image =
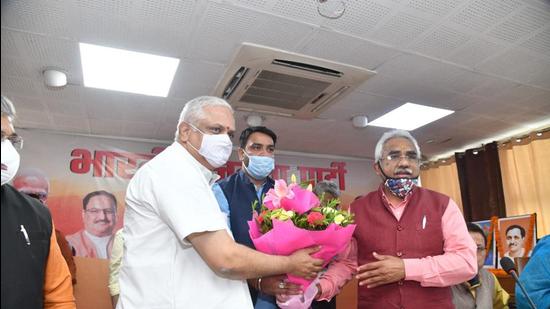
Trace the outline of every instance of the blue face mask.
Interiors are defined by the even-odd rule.
[[[262,156],[253,156],[249,155],[245,152],[243,153],[249,158],[248,165],[244,167],[248,174],[255,179],[260,180],[265,178],[273,171],[274,167],[274,158],[270,157]]]

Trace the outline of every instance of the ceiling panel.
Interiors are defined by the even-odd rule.
[[[386,129],[373,127],[358,129],[352,127],[350,117],[365,113],[371,120],[408,101],[455,110],[454,114],[414,131],[427,155],[436,155],[536,121],[550,120],[550,5],[547,1],[527,0],[375,0],[347,1],[346,11],[340,19],[330,20],[318,15],[316,1],[269,0],[168,0],[164,1],[104,0],[2,1],[1,44],[1,71],[2,93],[13,99],[20,113],[17,126],[76,133],[171,140],[182,108],[187,101],[199,95],[211,94],[233,55],[242,42],[250,42],[376,70],[377,75],[321,114],[319,119],[308,121],[266,115],[265,124],[273,128],[282,139],[278,149],[366,157],[371,157],[375,142]],[[83,87],[78,41],[180,58],[181,61],[167,99]],[[52,66],[67,71],[70,85],[62,89],[46,88],[42,75],[43,69]],[[236,112],[238,132],[244,128],[246,113]]]

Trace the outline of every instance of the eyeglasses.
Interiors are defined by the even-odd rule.
[[[1,131],[1,142],[4,142],[5,140],[9,140],[14,147],[15,148],[19,150],[21,150],[23,147],[23,141],[22,137],[15,133],[12,134],[8,136],[6,134],[4,131]]]
[[[92,208],[84,210],[86,213],[94,215],[100,215],[98,214],[102,213],[105,215],[113,215],[117,212],[113,209],[103,209]]]
[[[404,159],[410,162],[414,163],[418,163],[420,162],[420,158],[419,158],[417,153],[407,153],[403,155],[397,153],[393,153],[383,157],[384,160],[389,161],[393,163],[396,163]]]

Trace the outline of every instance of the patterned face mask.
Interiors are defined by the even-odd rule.
[[[418,178],[387,178],[384,184],[394,195],[402,199],[404,199],[412,190],[416,186],[418,182]]]

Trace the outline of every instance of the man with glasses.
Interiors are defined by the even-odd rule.
[[[13,180],[13,187],[17,189],[19,192],[24,193],[38,200],[47,208],[47,201],[50,189],[50,183],[47,176],[40,170],[35,168],[27,168],[20,171]],[[73,252],[66,239],[65,235],[57,229],[55,229],[56,239],[57,237],[57,243],[61,250],[61,252],[69,268],[71,275],[73,284],[76,284],[76,265],[73,258]]]
[[[501,287],[497,278],[483,267],[487,254],[486,250],[487,238],[481,227],[473,223],[468,223],[467,228],[471,238],[474,240],[477,248],[477,258],[478,272],[476,276],[469,280],[460,284],[452,286],[453,298],[453,302],[456,308],[466,309],[481,308],[503,309],[508,307],[509,294]]]
[[[103,190],[98,191],[94,191],[86,195],[83,200],[83,206],[82,217],[84,225],[84,229],[67,236],[68,243],[74,248],[77,256],[105,259],[110,258],[117,216],[116,212],[117,208],[117,201],[115,195]]]
[[[2,95],[1,102],[1,214],[1,308],[50,308],[63,309],[76,308],[69,270],[57,244],[54,228],[49,210],[38,201],[31,197],[19,192],[8,183],[16,174],[19,167],[20,159],[19,152],[22,146],[22,140],[15,132],[13,125],[16,113],[12,102]]]
[[[288,273],[313,279],[321,269],[322,261],[311,257],[319,248],[311,248],[300,250],[289,256],[272,256],[251,249],[235,242],[228,227],[226,215],[221,211],[211,187],[218,177],[213,171],[226,163],[232,152],[231,138],[235,130],[235,123],[232,107],[223,99],[204,95],[186,103],[180,115],[174,142],[154,158],[138,169],[127,189],[123,236],[124,242],[122,265],[119,278],[120,292],[117,309],[142,308],[199,308],[203,309],[232,308],[253,308],[245,279]]]
[[[382,182],[378,189],[354,201],[351,205],[357,226],[354,235],[357,245],[358,275],[358,308],[454,308],[450,286],[469,280],[477,273],[476,251],[474,242],[468,234],[465,221],[456,203],[447,196],[418,186],[421,153],[417,141],[406,130],[394,130],[384,133],[376,145],[374,169]]]

